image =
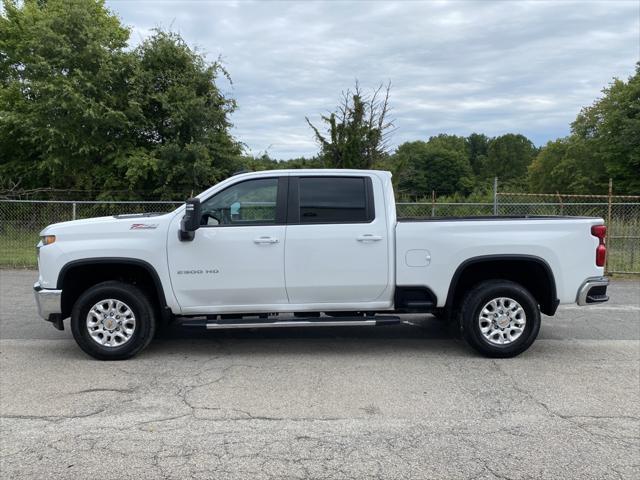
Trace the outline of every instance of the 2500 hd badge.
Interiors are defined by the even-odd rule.
[[[218,274],[220,270],[216,269],[208,269],[204,270],[198,269],[196,270],[178,270],[177,273],[179,275],[185,275],[204,274]]]

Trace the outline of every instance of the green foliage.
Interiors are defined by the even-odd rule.
[[[530,188],[535,192],[546,193],[560,193],[591,194],[603,193],[606,191],[607,177],[593,153],[585,141],[575,136],[571,136],[549,142],[545,145],[529,167],[528,175]]]
[[[379,167],[392,171],[394,186],[401,196],[417,198],[430,197],[433,191],[441,198],[445,196],[451,199],[458,199],[475,195],[484,198],[492,187],[493,179],[474,173],[473,164],[477,165],[480,174],[486,160],[486,153],[491,140],[484,135],[475,133],[467,137],[443,134],[430,137],[427,142],[408,142],[399,146],[395,154]]]
[[[135,196],[135,191],[154,198],[164,198],[205,188],[231,173],[241,147],[229,134],[229,116],[236,104],[222,95],[215,84],[218,76],[227,74],[218,63],[207,64],[202,56],[191,50],[177,34],[158,31],[134,51],[126,51],[129,32],[100,0],[50,0],[46,2],[28,0],[21,4],[4,1],[4,15],[0,16],[0,145],[0,174],[5,183],[27,188],[43,186],[102,192],[101,197]]]
[[[466,139],[469,156],[469,161],[474,174],[478,178],[486,178],[487,176],[484,170],[487,162],[488,149],[490,140],[490,138],[483,134],[473,133]]]
[[[371,95],[366,95],[356,82],[354,91],[348,90],[343,93],[342,103],[334,113],[321,117],[326,126],[326,134],[321,133],[320,129],[314,126],[307,117],[306,121],[312,130],[321,150],[320,156],[323,162],[327,167],[340,168],[370,168],[385,155],[387,137],[393,127],[393,122],[388,120],[388,104],[390,88],[389,83],[383,91],[383,86],[378,87]]]
[[[216,86],[216,79],[226,73],[219,63],[207,64],[201,56],[191,50],[178,34],[156,31],[154,35],[141,44],[133,53],[137,67],[132,85],[136,101],[132,116],[135,120],[134,138],[136,147],[123,163],[124,168],[118,177],[126,179],[125,187],[132,191],[148,189],[155,186],[154,196],[169,197],[178,192],[196,192],[204,189],[233,173],[241,148],[228,133],[230,126],[229,115],[235,108],[235,102],[224,97]]]
[[[394,156],[394,162],[401,167],[398,177],[398,195],[428,196],[433,191],[439,194],[452,194],[457,191],[467,195],[473,187],[473,178],[471,169],[465,152],[446,148],[436,136],[436,140],[427,142],[418,141],[405,143],[399,146]]]
[[[105,9],[103,3],[74,0],[39,2],[28,0],[21,6],[4,1],[4,15],[0,17],[0,70],[1,74],[0,110],[0,176],[9,175],[26,185],[47,185],[70,188],[94,184],[99,178],[92,174],[121,154],[130,124],[125,112],[128,104],[127,73],[131,68],[131,57],[124,52],[129,33],[110,12]]]
[[[270,158],[267,153],[259,157],[243,157],[241,161],[241,170],[256,171],[283,169],[321,168],[326,168],[323,161],[320,157],[315,157],[307,158],[303,157],[295,158],[284,161],[280,161]]]
[[[608,178],[612,178],[616,194],[638,194],[640,190],[640,64],[638,64],[634,75],[626,82],[615,79],[609,87],[603,90],[604,95],[590,106],[583,109],[572,124],[572,133],[569,137],[550,142],[542,149],[529,168],[529,185],[532,190],[539,192],[590,193],[607,193]]]
[[[610,86],[602,91],[604,96],[582,110],[572,125],[573,135],[583,140],[593,152],[598,161],[602,163],[607,176],[612,178],[618,193],[640,193],[640,63],[637,63],[634,75],[629,78],[627,82],[615,78]]]
[[[514,180],[523,182],[526,178],[527,168],[536,154],[536,148],[530,140],[521,134],[513,134],[509,133],[495,138],[490,141],[488,145],[486,157],[482,171],[482,176],[488,178],[499,177],[500,181],[504,183]]]
[[[467,138],[461,136],[446,134],[438,134],[440,135],[429,137],[428,144],[433,147],[437,147],[446,150],[454,151],[466,157],[468,156],[468,143]]]
[[[256,158],[242,155],[241,144],[230,135],[230,116],[237,105],[221,93],[217,83],[230,77],[218,62],[209,63],[177,34],[158,30],[132,51],[128,46],[130,32],[105,5],[104,0],[2,0],[0,25],[0,190],[49,188],[74,190],[76,197],[144,199],[175,198],[200,191],[237,171],[291,168],[379,168],[392,171],[394,184],[402,194],[429,197],[434,190],[440,196],[487,195],[494,175],[499,177],[501,189],[523,189],[525,179],[530,189],[541,192],[605,193],[609,177],[613,178],[615,193],[638,194],[640,190],[640,62],[627,82],[616,78],[593,104],[583,109],[572,124],[572,134],[538,149],[525,136],[511,133],[494,138],[476,132],[466,137],[444,134],[400,145],[394,154],[389,154],[388,141],[394,127],[389,117],[389,84],[367,94],[357,85],[343,94],[341,103],[333,113],[322,117],[322,129],[307,121],[321,149],[316,157],[278,161],[266,155]]]

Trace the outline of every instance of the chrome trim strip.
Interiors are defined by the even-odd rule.
[[[37,281],[34,285],[34,294],[39,316],[48,321],[51,314],[61,314],[61,300],[62,290],[48,289],[43,289]]]
[[[361,321],[286,321],[268,322],[246,323],[225,324],[212,322],[206,324],[206,330],[225,329],[239,329],[262,328],[289,327],[324,327],[347,326],[375,326],[378,322],[375,320],[365,320]]]
[[[589,292],[591,288],[601,286],[608,286],[610,282],[608,277],[592,277],[585,280],[578,292],[576,303],[581,306],[590,305],[594,303],[587,303],[587,297]]]

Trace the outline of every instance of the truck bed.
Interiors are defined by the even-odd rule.
[[[396,226],[396,285],[425,285],[437,296],[438,307],[442,306],[457,268],[470,258],[498,256],[537,258],[545,262],[555,275],[558,298],[562,303],[575,303],[578,286],[587,278],[601,274],[601,270],[595,264],[595,255],[598,239],[591,234],[591,226],[604,223],[602,219],[589,217],[547,216],[485,216],[481,217],[408,218],[398,219]]]

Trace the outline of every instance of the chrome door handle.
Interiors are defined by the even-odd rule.
[[[269,236],[261,236],[254,239],[254,243],[259,244],[275,244],[279,243],[279,239]]]
[[[356,240],[360,242],[370,242],[381,241],[383,236],[371,234],[364,234],[357,237]]]

